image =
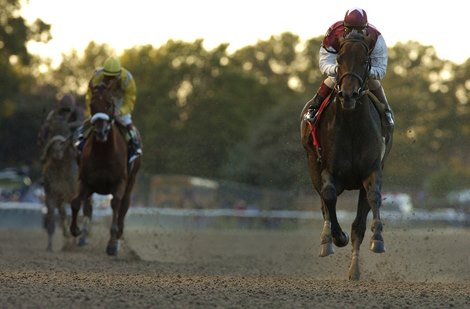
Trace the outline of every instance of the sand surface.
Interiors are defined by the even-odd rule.
[[[318,257],[320,224],[315,224],[296,230],[179,229],[131,226],[127,228],[119,258],[110,258],[104,253],[108,236],[108,227],[103,224],[95,223],[90,245],[78,248],[73,241],[68,241],[56,234],[54,252],[46,252],[46,232],[38,228],[22,229],[0,228],[0,308],[399,308],[470,308],[470,229],[442,227],[417,228],[385,226],[384,235],[387,253],[375,255],[366,248],[371,235],[368,229],[361,253],[361,281],[349,282],[347,276],[352,246],[336,249],[335,255],[324,258]]]

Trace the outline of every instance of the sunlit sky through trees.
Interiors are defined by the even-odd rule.
[[[398,42],[417,41],[421,44],[434,46],[440,58],[453,61],[458,64],[464,62],[470,55],[470,44],[465,37],[466,22],[468,18],[466,2],[461,0],[435,1],[412,1],[398,0],[392,1],[358,0],[354,1],[342,0],[324,1],[302,0],[274,0],[270,1],[258,0],[219,1],[207,0],[194,1],[190,0],[157,1],[139,0],[130,1],[116,0],[69,0],[65,1],[51,0],[23,0],[22,16],[29,21],[39,18],[52,25],[52,39],[48,44],[31,43],[27,46],[31,53],[53,58],[57,63],[62,53],[68,53],[72,48],[83,51],[90,41],[108,44],[118,52],[136,45],[152,44],[158,47],[170,39],[192,42],[197,39],[204,39],[206,48],[212,48],[222,43],[229,43],[229,52],[239,48],[284,32],[291,32],[305,39],[322,35],[332,23],[343,18],[347,9],[354,7],[362,7],[368,13],[369,21],[381,31],[388,45],[392,46]]]

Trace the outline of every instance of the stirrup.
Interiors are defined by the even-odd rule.
[[[313,109],[315,110],[308,110],[306,114],[305,112],[304,119],[304,120],[309,122],[313,124],[315,124],[316,123],[318,119],[317,114],[317,110]]]
[[[394,127],[395,125],[395,123],[392,116],[391,112],[387,111],[385,113],[388,125],[391,127]]]
[[[311,110],[309,109],[304,115],[304,120],[309,122],[314,123],[316,119],[316,115],[317,111],[315,109]]]
[[[129,158],[128,162],[129,164],[136,160],[136,159],[142,155],[142,151],[139,147],[139,149],[137,149],[133,155]]]

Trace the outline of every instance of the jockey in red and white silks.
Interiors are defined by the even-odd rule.
[[[307,112],[305,115],[305,119],[314,123],[316,112],[325,98],[330,94],[336,83],[337,62],[336,60],[340,46],[340,38],[343,38],[353,30],[359,31],[372,38],[369,48],[371,51],[371,66],[369,74],[369,81],[368,85],[369,89],[385,106],[385,116],[389,125],[393,128],[394,122],[392,112],[382,87],[379,81],[385,77],[388,61],[388,49],[382,34],[372,25],[368,23],[366,12],[359,8],[353,8],[346,12],[344,20],[335,22],[328,30],[323,39],[319,54],[319,67],[321,72],[327,76],[321,85],[315,96],[308,102],[304,108]]]

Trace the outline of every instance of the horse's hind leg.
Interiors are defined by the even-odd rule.
[[[126,191],[123,197],[121,204],[117,224],[118,222],[118,233],[117,238],[119,239],[122,237],[124,229],[124,220],[130,206],[130,202],[132,190],[133,187],[135,182],[135,174],[133,174],[128,180]]]
[[[93,192],[88,192],[84,186],[80,183],[80,186],[79,193],[76,197],[72,199],[71,203],[72,217],[70,228],[70,233],[71,231],[72,236],[76,237],[80,235],[81,234],[81,230],[78,226],[78,222],[77,222],[79,210],[80,210],[82,201],[89,199],[92,193]]]
[[[130,199],[129,197],[125,197],[123,200],[118,217],[118,219],[117,223],[118,227],[117,238],[120,239],[121,239],[124,229],[124,220],[128,210],[130,203]]]
[[[77,223],[78,213],[80,209],[81,203],[81,197],[77,195],[71,202],[72,218],[70,228],[70,232],[73,237],[76,237],[80,235],[81,231],[79,228]]]
[[[89,238],[91,224],[92,216],[92,205],[91,198],[87,198],[84,203],[83,212],[82,232],[80,237],[78,241],[78,245],[80,246],[84,246],[88,244],[89,242],[88,238]]]
[[[381,253],[385,252],[384,239],[383,241],[382,232],[383,227],[380,216],[381,196],[380,190],[381,188],[381,174],[380,170],[377,172],[373,173],[368,181],[364,185],[367,191],[367,198],[368,202],[373,214],[373,220],[371,228],[373,235],[371,239],[370,246],[370,250],[376,253]]]
[[[363,189],[361,189],[359,195],[358,205],[356,217],[352,225],[351,232],[352,248],[352,258],[349,270],[349,280],[359,280],[360,276],[359,255],[361,245],[365,234],[367,217],[370,209],[367,199],[366,191]]]

